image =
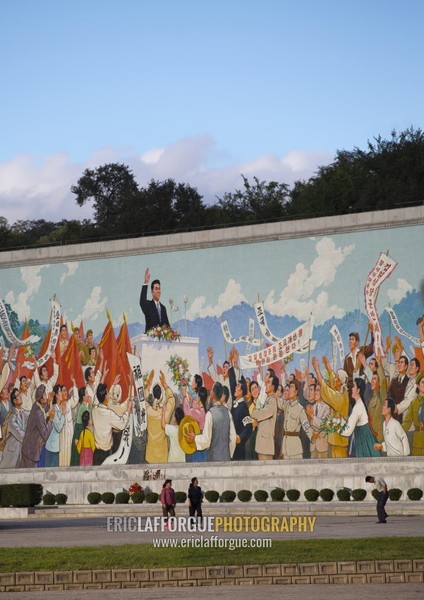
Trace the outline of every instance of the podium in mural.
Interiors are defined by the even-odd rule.
[[[161,369],[165,375],[167,383],[176,394],[180,392],[179,385],[173,376],[176,369],[172,367],[179,361],[187,365],[187,374],[192,376],[199,372],[199,338],[193,337],[181,337],[176,341],[169,341],[156,339],[146,334],[142,334],[131,339],[131,346],[135,348],[135,352],[141,359],[142,370],[144,375],[154,369],[155,373],[154,381],[158,380]]]

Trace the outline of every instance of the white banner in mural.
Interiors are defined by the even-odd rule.
[[[221,321],[221,328],[224,338],[227,343],[234,345],[242,342],[246,342],[252,346],[259,347],[260,345],[260,340],[251,337],[250,332],[251,332],[250,325],[250,320],[249,322],[249,336],[239,336],[238,338],[234,338],[231,334],[227,320]]]
[[[395,328],[399,334],[409,339],[414,345],[419,346],[420,346],[420,341],[419,339],[414,337],[410,334],[408,333],[400,326],[398,318],[394,310],[390,307],[385,307],[385,309],[388,313]]]
[[[127,353],[128,360],[132,373],[135,388],[133,404],[134,436],[139,437],[146,430],[147,426],[143,379],[142,374],[140,357],[130,353]]]
[[[59,337],[60,331],[60,323],[61,315],[60,306],[57,301],[52,301],[51,331],[48,347],[46,351],[43,356],[38,359],[38,368],[40,368],[48,361],[50,357],[54,354]]]
[[[340,365],[343,366],[345,353],[344,348],[343,341],[337,325],[333,324],[331,328],[330,329],[330,333],[332,336],[335,344],[338,350],[340,362]]]
[[[254,304],[255,313],[260,327],[261,332],[265,339],[272,343],[276,343],[282,339],[273,335],[268,326],[266,319],[264,307],[263,302],[259,302]]]
[[[373,328],[374,334],[374,351],[377,355],[380,350],[381,356],[385,357],[385,353],[382,341],[382,332],[378,312],[376,306],[376,301],[379,289],[382,283],[392,274],[398,263],[384,253],[381,253],[373,269],[369,274],[364,288],[365,308],[369,320]]]
[[[22,340],[16,337],[12,329],[6,309],[2,300],[0,300],[0,321],[2,330],[6,338],[11,344],[20,345],[25,345],[35,343],[40,340],[39,336],[34,335],[30,335],[29,337]]]
[[[307,351],[310,345],[313,329],[313,322],[312,319],[306,322],[295,330],[281,339],[276,343],[262,350],[240,357],[240,365],[241,369],[245,369],[256,368],[259,361],[261,365],[268,365],[279,360],[281,360],[297,351]]]

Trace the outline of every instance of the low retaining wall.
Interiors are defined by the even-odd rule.
[[[176,491],[187,491],[191,478],[196,475],[203,490],[215,490],[219,491],[248,489],[253,492],[259,489],[270,491],[277,486],[286,489],[297,489],[302,493],[309,488],[321,489],[326,487],[335,490],[343,487],[373,489],[363,481],[367,474],[383,476],[390,488],[401,488],[404,492],[413,487],[423,488],[424,457],[386,458],[267,461],[252,461],[213,463],[198,463],[119,465],[87,467],[17,469],[5,469],[1,471],[2,483],[41,483],[45,491],[67,494],[69,504],[87,504],[87,494],[94,491],[102,493],[108,491],[115,493],[127,489],[136,480],[144,487],[148,486],[152,491],[160,492],[165,477],[173,479],[173,486]],[[157,480],[143,481],[143,474],[146,469],[151,472],[160,471],[161,478]]]
[[[212,586],[224,585],[319,584],[420,583],[424,581],[424,559],[410,560],[352,561],[296,564],[276,564],[233,566],[185,567],[146,569],[89,570],[42,572],[0,573],[0,591],[52,591],[78,589],[105,589]]]

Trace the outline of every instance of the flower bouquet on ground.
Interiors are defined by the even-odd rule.
[[[322,422],[319,431],[327,434],[334,433],[342,434],[346,428],[347,424],[347,420],[340,416],[329,416],[322,420]]]
[[[143,493],[144,491],[141,485],[137,482],[136,482],[132,484],[131,484],[128,490],[130,497],[137,493]]]
[[[172,342],[180,340],[180,335],[178,331],[173,329],[169,326],[165,325],[161,326],[154,326],[154,327],[147,331],[147,335],[153,339],[160,341]]]
[[[171,377],[174,384],[180,387],[183,386],[187,386],[189,382],[190,376],[189,372],[188,361],[177,355],[173,355],[166,363],[171,373]]]

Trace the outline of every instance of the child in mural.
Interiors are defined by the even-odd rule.
[[[80,437],[80,435],[83,429],[82,416],[85,412],[88,412],[91,419],[92,407],[92,399],[88,392],[86,387],[83,387],[78,390],[78,395],[79,403],[74,431],[73,436],[73,441],[71,455],[71,466],[75,466],[80,464],[80,456],[77,447]]]
[[[93,456],[95,449],[95,444],[94,437],[92,433],[89,428],[91,424],[90,412],[87,410],[83,412],[81,419],[82,425],[82,430],[78,441],[76,445],[77,450],[79,454],[80,460],[79,464],[82,466],[91,466],[93,463]]]

